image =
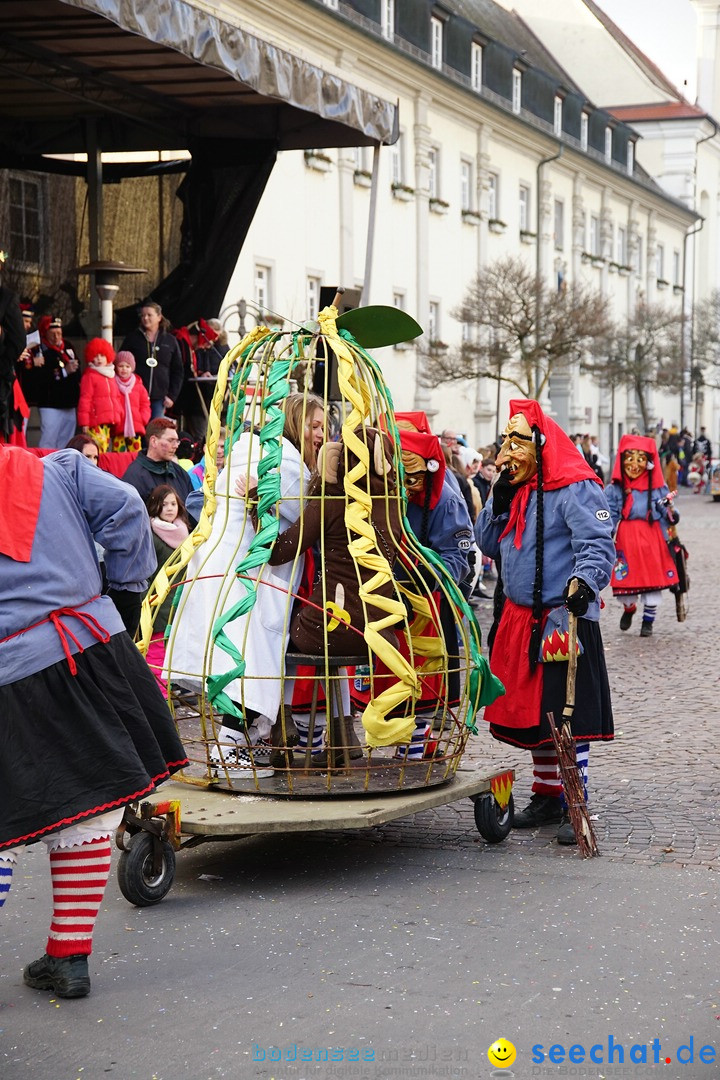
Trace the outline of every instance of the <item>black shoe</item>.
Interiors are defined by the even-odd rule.
[[[620,629],[623,631],[627,631],[630,627],[635,613],[637,609],[635,604],[632,607],[624,609],[620,622]]]
[[[530,802],[523,811],[514,814],[513,827],[521,829],[536,827],[545,824],[558,824],[562,819],[562,806],[559,797],[543,795],[535,793],[531,798]]]
[[[556,838],[558,843],[562,845],[577,845],[577,840],[575,830],[570,820],[569,816],[566,811],[563,814]]]
[[[640,635],[642,637],[648,637],[652,636],[653,632],[653,623],[648,621],[643,620],[641,624]]]
[[[26,985],[35,989],[52,991],[60,998],[77,998],[87,996],[90,992],[90,980],[88,972],[88,956],[83,954],[66,957],[55,957],[46,955],[28,965],[23,971],[23,980]]]

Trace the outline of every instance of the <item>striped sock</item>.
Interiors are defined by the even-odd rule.
[[[407,761],[422,761],[426,744],[426,736],[430,726],[426,719],[417,717],[416,720],[416,726],[411,738],[411,742],[407,751]]]
[[[2,908],[9,893],[12,881],[13,867],[13,862],[4,859],[0,856],[0,908]]]
[[[293,719],[298,732],[299,739],[297,749],[300,750],[306,750],[308,745],[309,729],[309,717],[306,715],[301,716],[297,714],[293,713]],[[325,713],[316,713],[311,753],[318,753],[322,750],[323,742],[323,733],[326,725]]]
[[[554,748],[537,748],[532,750],[533,770],[533,783],[531,789],[533,793],[560,798],[562,794],[562,787],[558,770],[558,761],[556,752]]]
[[[50,852],[50,859],[53,893],[53,912],[46,951],[49,956],[62,957],[91,953],[93,930],[111,867],[111,846],[109,837],[105,836],[75,847],[61,848]]]
[[[583,787],[585,801],[587,804],[588,796],[588,774],[589,752],[589,742],[576,742],[575,746],[577,763]]]
[[[642,622],[654,623],[657,612],[657,605],[648,605],[646,604],[643,609]]]

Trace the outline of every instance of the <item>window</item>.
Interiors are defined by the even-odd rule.
[[[643,237],[638,234],[634,260],[634,267],[639,276],[643,273]]]
[[[428,182],[429,198],[434,199],[439,198],[439,151],[435,148],[431,148],[428,152]]]
[[[590,215],[590,226],[589,247],[591,255],[597,257],[601,256],[601,245],[600,220],[597,215]]]
[[[497,174],[489,173],[488,178],[487,203],[488,220],[495,220],[499,218],[499,178]]]
[[[483,60],[483,46],[476,42],[472,42],[471,47],[471,85],[473,90],[477,92],[481,92],[482,86]]]
[[[398,291],[393,291],[393,305],[396,309],[401,310],[405,310],[405,293]]]
[[[353,148],[354,166],[357,171],[365,172],[369,171],[368,166],[368,147],[360,146]]]
[[[665,254],[664,245],[658,243],[656,254],[656,278],[659,280],[665,280]]]
[[[581,145],[581,149],[587,152],[588,146],[589,117],[587,113],[583,112],[581,115],[580,139]]]
[[[560,136],[562,133],[563,109],[563,98],[557,94],[554,99],[554,117],[553,128],[555,136]]]
[[[555,249],[560,251],[564,249],[564,204],[562,200],[555,199],[554,202],[554,243]]]
[[[681,262],[679,250],[673,250],[673,286],[682,286],[681,275]]]
[[[616,245],[616,261],[621,266],[627,266],[628,262],[627,228],[619,226],[617,230]]]
[[[521,71],[517,69],[513,69],[512,78],[512,110],[514,114],[519,114],[521,110],[522,98],[522,75]]]
[[[431,63],[434,68],[441,70],[443,65],[443,21],[433,15],[430,22]]]
[[[392,40],[394,36],[395,10],[395,5],[394,0],[382,0],[381,5],[381,32],[383,37],[387,39]]]
[[[466,159],[461,159],[461,193],[461,210],[469,211],[474,209],[473,185],[473,166],[472,162]]]
[[[42,211],[42,180],[23,177],[9,177],[9,244],[13,262],[22,265],[40,266],[42,259],[41,217]]]
[[[430,343],[440,341],[440,304],[436,301],[430,301],[429,305],[428,320],[428,339]]]
[[[320,308],[320,293],[321,281],[319,277],[310,275],[307,279],[307,312],[311,318],[315,318]]]
[[[522,183],[519,188],[519,226],[521,231],[530,231],[530,188]]]
[[[604,151],[604,155],[606,163],[610,163],[612,159],[612,128],[608,126],[605,128]]]
[[[404,153],[404,136],[402,132],[397,141],[392,147],[392,184],[405,184]]]
[[[254,278],[254,302],[261,315],[265,313],[269,308],[271,303],[270,296],[271,268],[268,265],[256,264]]]
[[[461,327],[461,339],[463,343],[470,343],[472,340],[472,324],[468,322],[462,322]]]
[[[329,8],[336,10],[338,9],[338,0],[324,0],[324,4]]]
[[[634,142],[628,140],[627,149],[627,169],[628,175],[632,176],[634,169]]]

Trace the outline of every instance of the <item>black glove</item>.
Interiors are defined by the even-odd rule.
[[[569,584],[565,589],[563,595],[564,604],[568,611],[576,616],[581,617],[585,615],[591,602],[595,600],[595,595],[594,590],[587,585],[584,581],[577,579],[578,583],[576,591],[572,595],[568,595]]]
[[[109,588],[107,594],[113,601],[120,615],[127,632],[134,638],[139,624],[143,597],[143,593],[137,593],[113,588]]]
[[[493,500],[493,515],[497,517],[509,511],[511,502],[518,488],[511,483],[509,471],[502,468],[490,492]]]

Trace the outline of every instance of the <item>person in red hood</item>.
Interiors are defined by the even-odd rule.
[[[558,724],[566,701],[568,611],[577,616],[579,651],[577,668],[576,705],[572,721],[578,764],[586,781],[589,742],[613,738],[613,722],[603,645],[599,626],[600,592],[609,582],[614,556],[609,509],[600,480],[566,434],[533,400],[510,401],[510,417],[496,462],[499,472],[475,528],[479,548],[499,564],[499,579],[496,591],[495,624],[488,638],[491,670],[505,685],[506,694],[484,710],[494,738],[532,751],[534,779],[530,804],[514,819],[515,828],[529,828],[544,824],[559,824],[558,843],[573,844],[577,841],[564,804],[556,753],[546,714],[552,711]],[[571,593],[570,586],[576,580],[578,589]]]
[[[657,447],[653,439],[637,435],[623,435],[620,441],[610,484],[606,491],[615,533],[616,557],[611,580],[613,595],[624,605],[619,627],[623,631],[629,630],[641,595],[643,607],[640,636],[651,637],[662,590],[678,587],[678,570],[668,548],[668,528],[679,520],[663,476]]]
[[[119,392],[115,382],[115,351],[111,343],[102,338],[93,338],[87,343],[84,353],[86,368],[81,378],[79,399],[77,411],[77,423],[83,429],[83,433],[91,436],[98,446],[101,452],[107,452],[110,448],[111,430],[120,420],[122,405]]]

